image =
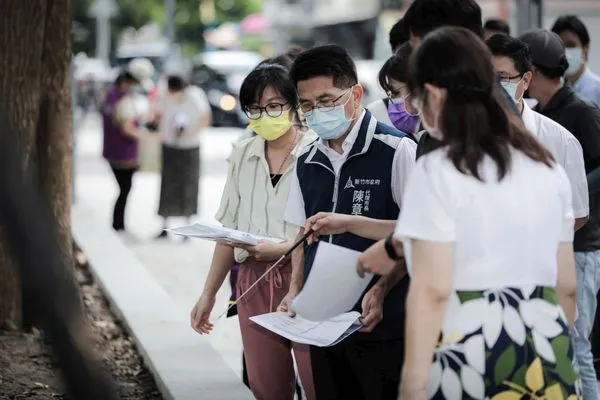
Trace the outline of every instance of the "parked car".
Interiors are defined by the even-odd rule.
[[[204,90],[210,104],[213,115],[213,125],[219,127],[247,127],[247,116],[242,112],[239,103],[239,91],[242,83],[247,74],[263,60],[262,56],[254,52],[221,50],[203,53],[193,60],[190,81]]]

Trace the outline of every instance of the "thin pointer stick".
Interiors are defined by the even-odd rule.
[[[260,276],[257,280],[232,303],[228,307],[222,314],[217,317],[217,320],[222,318],[234,305],[257,285],[264,278],[285,259],[290,256],[295,249],[306,241],[314,232],[313,230],[309,230],[308,232],[304,234],[302,238],[299,240],[284,254],[273,264],[266,270],[264,274]]]

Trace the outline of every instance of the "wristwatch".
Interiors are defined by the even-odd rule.
[[[384,246],[387,254],[389,258],[395,261],[399,261],[401,258],[396,251],[395,247],[393,243],[393,234],[391,234],[385,239],[384,244]]]

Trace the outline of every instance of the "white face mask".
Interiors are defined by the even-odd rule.
[[[506,91],[510,96],[513,101],[518,104],[523,99],[521,98],[517,98],[518,85],[521,83],[521,79],[520,81],[515,83],[513,82],[501,82],[501,85]]]
[[[423,106],[422,102],[416,99],[412,99],[411,104],[415,110],[418,110],[418,115],[421,116],[420,120],[423,127],[429,134],[432,137],[439,140],[443,140],[443,135],[440,129],[436,126],[432,126],[428,124],[423,116],[423,112],[422,110]],[[434,119],[434,123],[439,126],[440,114],[439,109],[435,114]]]
[[[566,75],[573,75],[579,70],[583,63],[583,49],[574,47],[576,48],[566,48],[566,57],[569,63],[569,66],[566,72]]]

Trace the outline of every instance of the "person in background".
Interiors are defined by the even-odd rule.
[[[533,62],[533,76],[528,91],[529,95],[537,100],[538,104],[535,110],[559,123],[573,134],[578,139],[582,146],[586,172],[589,176],[600,168],[600,108],[581,100],[570,87],[564,84],[563,76],[568,67],[564,44],[556,33],[547,30],[539,29],[524,33],[520,38],[530,48]],[[575,233],[574,244],[577,272],[577,305],[578,315],[575,322],[577,333],[573,335],[575,354],[582,380],[584,399],[597,399],[597,382],[589,337],[593,326],[597,305],[596,296],[600,287],[600,193],[589,193],[589,222]],[[591,185],[588,179],[588,187]]]
[[[482,40],[484,34],[480,7],[475,0],[414,0],[409,7],[404,16],[404,20],[410,35],[410,43],[413,49],[417,48],[427,34],[441,27],[447,26],[462,27],[472,32]],[[396,264],[391,252],[389,242],[392,236],[388,236],[385,240],[380,240],[363,253],[359,262],[368,267],[375,265],[391,267]],[[419,140],[416,153],[417,158],[439,147],[441,143],[426,130],[418,132]],[[496,85],[500,94],[504,97],[508,111],[520,116],[519,110],[511,97],[500,85],[500,79]]]
[[[401,399],[515,399],[520,398],[579,399],[569,331],[574,321],[576,284],[572,242],[574,225],[569,182],[562,168],[553,159],[551,154],[524,127],[518,118],[505,110],[504,99],[496,90],[496,78],[485,43],[465,28],[446,27],[429,34],[413,56],[410,84],[427,130],[442,142],[442,146],[419,159],[408,183],[392,244],[396,251],[405,253],[411,279],[407,303],[406,355],[402,371]],[[375,264],[369,271],[385,275],[386,270]]]
[[[589,210],[588,188],[582,148],[580,143],[571,133],[558,123],[532,110],[523,99],[524,93],[528,89],[533,77],[533,65],[530,51],[527,45],[519,39],[504,35],[495,35],[487,40],[486,44],[492,55],[492,61],[496,74],[501,78],[501,84],[514,100],[522,115],[523,122],[528,131],[535,135],[546,148],[550,150],[555,160],[564,168],[571,185],[573,197],[572,202],[575,221],[575,232],[584,226],[588,220]]]
[[[392,55],[381,68],[379,75],[379,84],[386,92],[387,96],[381,99],[375,100],[366,107],[378,121],[379,121],[390,126],[394,126],[389,116],[388,111],[391,97],[389,92],[382,83],[382,74],[386,81],[388,76],[393,70],[399,62],[400,58],[395,58],[395,54],[399,48],[408,42],[409,36],[403,19],[399,19],[391,29],[389,35],[389,41],[392,51]],[[404,132],[401,128],[397,128]]]
[[[283,66],[267,64],[259,66],[246,77],[240,89],[240,102],[250,121],[250,128],[258,135],[237,144],[229,161],[229,171],[216,219],[228,228],[240,230],[264,237],[283,239],[281,243],[265,240],[254,246],[235,248],[217,243],[204,289],[191,313],[191,326],[201,334],[208,334],[214,328],[209,318],[215,302],[215,296],[235,261],[240,264],[236,281],[237,307],[250,388],[256,398],[264,400],[292,400],[295,394],[296,382],[292,351],[295,356],[302,385],[309,400],[315,399],[308,347],[293,343],[263,328],[248,319],[253,316],[274,311],[289,289],[292,268],[288,259],[273,271],[244,297],[239,298],[273,263],[291,247],[300,229],[283,221],[282,216],[293,175],[296,160],[302,149],[315,138],[297,129],[292,123],[298,100],[296,90],[287,70]]]
[[[363,92],[358,80],[354,63],[345,49],[335,45],[313,47],[302,53],[295,61],[290,74],[300,97],[300,107],[305,114],[308,125],[319,137],[299,155],[283,220],[290,224],[302,228],[298,238],[312,227],[312,217],[342,216],[337,221],[346,221],[345,217],[356,217],[357,224],[340,224],[334,232],[316,232],[329,236],[330,243],[360,251],[366,249],[370,244],[392,232],[394,221],[399,211],[405,180],[415,162],[415,142],[406,137],[399,137],[395,129],[379,122],[361,106]],[[399,263],[396,273],[382,279],[375,278],[353,309],[361,313],[362,330],[332,347],[311,347],[311,359],[317,399],[396,399],[403,348],[403,329],[404,299],[407,282],[403,268]],[[319,242],[312,242],[298,248],[292,256],[292,279],[289,291],[277,309],[292,314],[291,302],[301,289],[310,272]]]
[[[158,99],[155,105],[155,113],[159,123],[159,129],[163,143],[162,150],[162,161],[160,197],[158,213],[163,219],[163,229],[157,238],[167,238],[168,218],[177,217],[183,217],[189,219],[198,212],[198,203],[200,172],[200,135],[202,130],[210,126],[212,117],[209,103],[203,90],[193,85],[188,85],[181,74],[170,74],[167,79],[167,92]]]
[[[384,101],[386,108],[381,107],[379,102],[375,102],[366,107],[378,121],[393,126],[400,131],[405,133],[416,141],[418,140],[415,136],[419,127],[419,117],[413,108],[410,103],[410,94],[407,88],[409,59],[412,51],[412,48],[409,43],[404,43],[398,50],[395,55],[388,59],[379,72],[379,84],[388,96]]]
[[[109,88],[105,96],[101,110],[103,121],[103,156],[109,163],[119,187],[119,194],[116,200],[113,211],[112,227],[116,231],[131,236],[125,229],[125,211],[129,194],[132,186],[133,175],[138,170],[138,141],[144,132],[140,127],[143,116],[136,108],[136,104],[132,94],[133,90],[139,83],[153,74],[155,70],[148,59],[134,59],[129,64],[127,70],[121,73],[116,80],[113,86]]]
[[[389,43],[393,54],[404,44],[409,41],[410,36],[403,18],[400,18],[392,27],[389,33]]]
[[[484,27],[484,35],[485,41],[495,35],[505,35],[510,36],[510,28],[507,22],[503,20],[495,18],[491,18],[485,21]]]
[[[591,41],[587,28],[580,18],[574,15],[566,15],[558,18],[555,22],[551,30],[560,36],[566,48],[566,55],[569,66],[566,71],[566,75],[567,81],[572,85],[574,92],[583,99],[591,102],[600,107],[600,77],[592,72],[587,65]]]
[[[478,36],[483,39],[484,34],[481,9],[475,0],[415,0],[410,6],[404,17],[405,21],[411,34],[410,38],[410,42],[415,49],[427,34],[440,27],[447,26],[453,26],[466,28]],[[439,143],[426,132],[420,136],[417,157],[418,157],[438,147]],[[516,106],[506,91],[500,89],[505,97],[506,104],[516,115],[520,115]]]

